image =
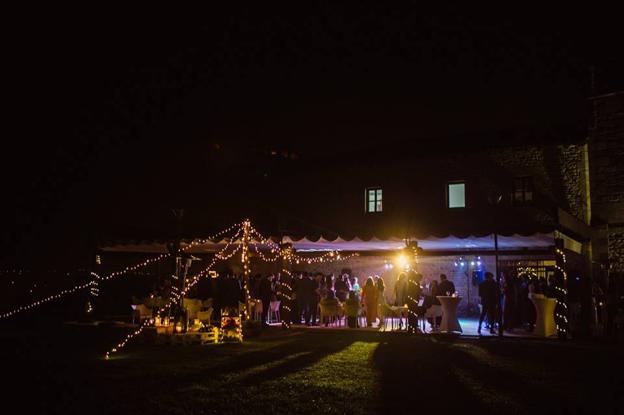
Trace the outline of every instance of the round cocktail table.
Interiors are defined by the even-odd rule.
[[[458,305],[462,298],[461,297],[443,296],[437,296],[438,300],[439,300],[442,307],[442,318],[439,330],[443,332],[462,332],[461,326],[457,318],[457,309]]]

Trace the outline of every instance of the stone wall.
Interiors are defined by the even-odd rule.
[[[535,193],[534,197],[549,200],[552,205],[561,207],[580,220],[587,223],[589,218],[587,202],[586,169],[586,149],[585,144],[575,144],[571,145],[551,145],[514,147],[490,150],[486,154],[491,162],[506,170],[508,174],[514,177],[532,176]]]
[[[608,248],[609,262],[611,267],[611,271],[624,274],[624,226],[616,226],[614,227],[610,227],[608,237]]]
[[[489,150],[486,154],[492,163],[498,165],[506,170],[512,177],[529,176],[533,177],[535,189],[546,194],[553,195],[553,182],[548,170],[543,148],[536,146],[527,146],[525,147],[512,147]]]
[[[588,201],[587,194],[588,191],[585,160],[587,155],[587,148],[585,144],[582,145],[561,145],[556,147],[560,155],[560,161],[559,166],[562,179],[562,190],[568,208],[568,212],[587,224],[590,222]]]
[[[590,127],[590,161],[592,212],[596,222],[608,223],[608,258],[612,272],[624,273],[624,93],[620,92],[592,98],[592,121]]]
[[[611,217],[618,222],[624,222],[624,212],[620,211],[624,203],[624,148],[624,92],[616,95],[596,98],[592,101],[593,107],[592,122],[590,130],[590,158],[592,186],[592,200],[600,215],[607,219]]]

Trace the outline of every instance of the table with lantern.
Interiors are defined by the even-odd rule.
[[[220,331],[217,327],[207,330],[200,330],[202,327],[200,320],[196,319],[189,325],[186,332],[184,332],[181,322],[175,323],[168,317],[156,317],[153,321],[153,325],[149,328],[155,332],[161,340],[155,340],[159,343],[184,344],[199,343],[199,344],[218,343],[220,340]]]
[[[457,309],[458,305],[462,298],[458,296],[437,296],[438,300],[439,300],[442,307],[442,318],[439,330],[442,332],[448,332],[446,333],[455,332],[463,332],[460,324],[457,318]]]
[[[164,317],[162,318],[157,316],[155,319],[154,324],[155,329],[156,327],[156,333],[159,334],[173,334],[175,330],[175,329],[174,325],[172,320],[171,322],[169,317]]]

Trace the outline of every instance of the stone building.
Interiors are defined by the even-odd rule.
[[[291,263],[291,270],[339,274],[346,267],[362,281],[369,275],[380,275],[387,284],[386,297],[389,302],[394,303],[394,284],[401,269],[396,263],[396,256],[408,241],[416,242],[421,249],[417,267],[429,282],[444,274],[454,283],[462,299],[462,312],[474,315],[479,301],[477,285],[486,270],[503,276],[517,274],[520,269],[532,269],[531,273],[545,278],[554,274],[556,239],[568,255],[569,289],[574,301],[581,303],[580,293],[590,278],[587,256],[591,242],[588,166],[588,145],[583,135],[559,138],[550,144],[531,144],[545,139],[534,134],[516,133],[516,142],[529,141],[525,144],[423,154],[408,151],[399,158],[385,159],[378,154],[351,160],[327,160],[300,166],[300,171],[293,171],[281,199],[257,203],[272,203],[279,207],[272,227],[257,221],[257,226],[276,241],[292,243],[302,257],[318,255],[322,251],[357,252],[361,255],[343,263]],[[273,273],[281,271],[281,264],[266,263],[252,253],[253,273]],[[137,251],[139,245],[115,245],[104,248],[109,251]],[[191,251],[198,255],[216,250],[219,244]],[[238,268],[235,260],[230,266]]]
[[[302,178],[298,183],[299,194],[290,196],[292,201],[303,202],[303,207],[283,200],[290,214],[283,217],[280,224],[284,235],[302,250],[327,249],[354,249],[358,246],[348,241],[395,240],[406,238],[417,241],[423,252],[419,258],[418,269],[428,280],[438,279],[443,272],[455,283],[466,313],[476,310],[478,302],[476,273],[481,279],[484,271],[496,272],[493,238],[494,233],[506,238],[506,245],[500,249],[499,264],[506,274],[530,266],[544,275],[554,264],[553,248],[557,238],[563,239],[570,259],[571,291],[578,297],[581,285],[586,287],[589,274],[586,258],[591,242],[588,167],[588,146],[584,136],[565,138],[562,143],[517,145],[458,152],[451,151],[435,154],[408,154],[400,160],[368,162],[360,160],[319,167],[312,180]],[[401,269],[385,267],[393,263],[400,242],[391,249],[372,246],[360,247],[361,257],[349,261],[348,268],[361,278],[371,275],[379,275],[386,280],[388,301],[394,302],[393,285]],[[311,272],[339,273],[341,265],[317,263],[293,268]],[[457,197],[453,193],[458,187],[460,191]],[[370,195],[377,200],[371,204]]]
[[[340,274],[345,267],[361,278],[378,274],[386,281],[388,302],[394,302],[393,287],[400,269],[396,265],[396,257],[407,242],[417,243],[420,249],[417,268],[430,281],[444,273],[453,281],[463,299],[464,312],[473,314],[478,304],[477,283],[487,270],[502,276],[526,273],[547,277],[555,274],[556,265],[564,265],[568,277],[563,287],[567,288],[571,325],[582,322],[590,326],[592,280],[603,284],[608,273],[616,274],[624,271],[624,102],[622,92],[609,92],[591,97],[592,120],[589,130],[525,131],[507,131],[489,137],[487,146],[471,146],[471,136],[456,138],[457,147],[421,151],[417,145],[406,143],[404,148],[381,149],[347,158],[330,156],[311,160],[303,158],[289,168],[276,183],[255,194],[253,203],[228,208],[230,215],[237,209],[241,217],[250,217],[257,227],[276,242],[291,243],[302,257],[318,255],[324,251],[359,252],[360,256],[343,263],[291,263],[291,270]],[[110,243],[102,244],[101,249],[110,252],[166,252],[165,243]],[[252,252],[252,272],[273,273],[282,271],[279,261],[267,263]],[[197,255],[208,255],[220,246],[218,241],[192,250]],[[568,261],[564,264],[556,253],[560,248]],[[227,265],[236,271],[238,263],[234,261]],[[187,234],[188,239],[204,235]]]
[[[597,236],[597,240],[595,256],[597,261],[603,264],[608,264],[610,271],[619,274],[624,273],[624,91],[601,93],[590,98],[592,116],[589,131],[591,192],[591,213]]]

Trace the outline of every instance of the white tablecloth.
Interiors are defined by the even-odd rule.
[[[535,307],[536,311],[536,323],[533,332],[536,336],[546,337],[556,335],[557,331],[554,319],[554,312],[556,304],[556,298],[548,298],[541,294],[536,294],[530,293],[529,296]]]
[[[457,318],[457,307],[460,301],[461,301],[461,297],[443,296],[437,296],[437,297],[441,304],[442,308],[442,319],[440,327],[440,331],[447,332],[462,332],[461,326]]]

